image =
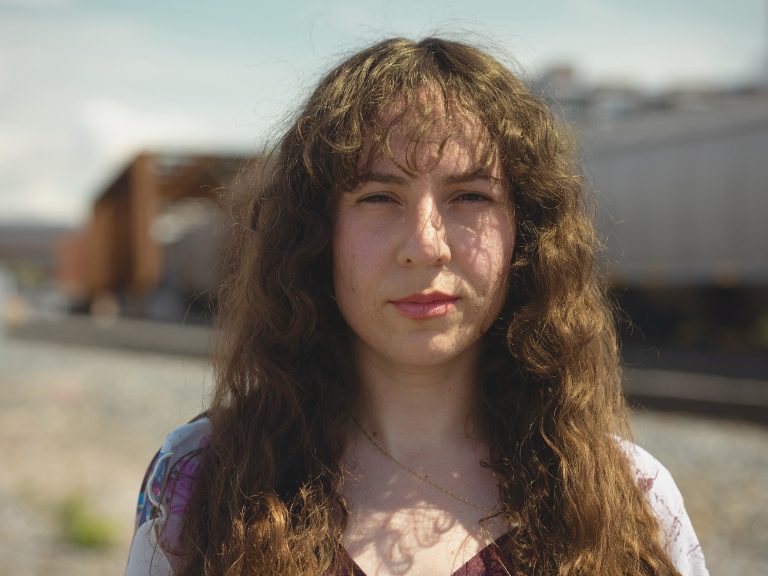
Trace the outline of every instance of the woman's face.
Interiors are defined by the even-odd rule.
[[[396,128],[389,139],[394,163],[384,154],[377,155],[358,188],[341,193],[334,230],[334,289],[340,312],[356,336],[358,346],[392,364],[415,367],[437,366],[474,350],[480,338],[496,318],[504,302],[515,239],[515,224],[507,187],[495,162],[483,169],[478,148],[480,129],[467,123],[462,130],[456,130],[441,151],[438,143],[421,142],[415,150],[407,133]],[[416,166],[405,171],[399,167]]]

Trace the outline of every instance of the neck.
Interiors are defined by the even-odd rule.
[[[432,452],[451,445],[477,441],[476,411],[477,403],[477,386],[476,375],[479,345],[468,350],[448,362],[434,366],[406,366],[394,364],[389,360],[378,356],[361,343],[356,349],[361,389],[357,413],[361,426],[376,436],[382,447],[394,454],[407,452],[414,455]]]

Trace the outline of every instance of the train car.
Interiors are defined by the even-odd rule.
[[[755,90],[733,94],[721,94],[622,116],[584,130],[581,134],[585,170],[597,197],[600,232],[606,245],[605,260],[619,302],[632,322],[625,325],[624,343],[673,349],[764,354],[768,351],[768,225],[764,224],[768,208],[768,90]]]

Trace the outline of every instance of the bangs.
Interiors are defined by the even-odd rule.
[[[521,82],[494,60],[471,48],[428,39],[417,44],[404,39],[393,39],[356,54],[326,76],[311,97],[296,124],[301,151],[291,151],[290,156],[302,161],[308,193],[329,199],[332,210],[339,193],[356,188],[370,172],[376,159],[386,158],[406,174],[422,173],[438,162],[448,146],[458,145],[471,151],[474,167],[478,172],[489,171],[497,163],[510,186],[530,171],[526,165],[537,160],[538,142],[523,135],[531,132],[531,120],[525,113],[528,98]]]
[[[366,180],[374,163],[381,158],[385,158],[409,176],[427,172],[437,165],[448,146],[454,143],[469,151],[474,161],[472,171],[489,173],[498,156],[498,148],[474,108],[451,90],[432,84],[401,91],[386,104],[371,113],[363,131],[364,136],[354,157],[355,171],[353,187]],[[394,139],[404,143],[405,155],[396,155],[392,149]]]

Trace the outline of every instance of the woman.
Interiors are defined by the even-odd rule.
[[[654,458],[628,442],[613,321],[595,265],[596,241],[574,159],[547,110],[512,73],[487,54],[463,44],[432,38],[421,41],[387,40],[350,57],[322,80],[249,189],[248,212],[235,240],[220,308],[221,348],[217,358],[217,385],[208,415],[171,433],[149,471],[128,570],[130,574],[495,574],[706,574],[703,558],[674,482]]]

